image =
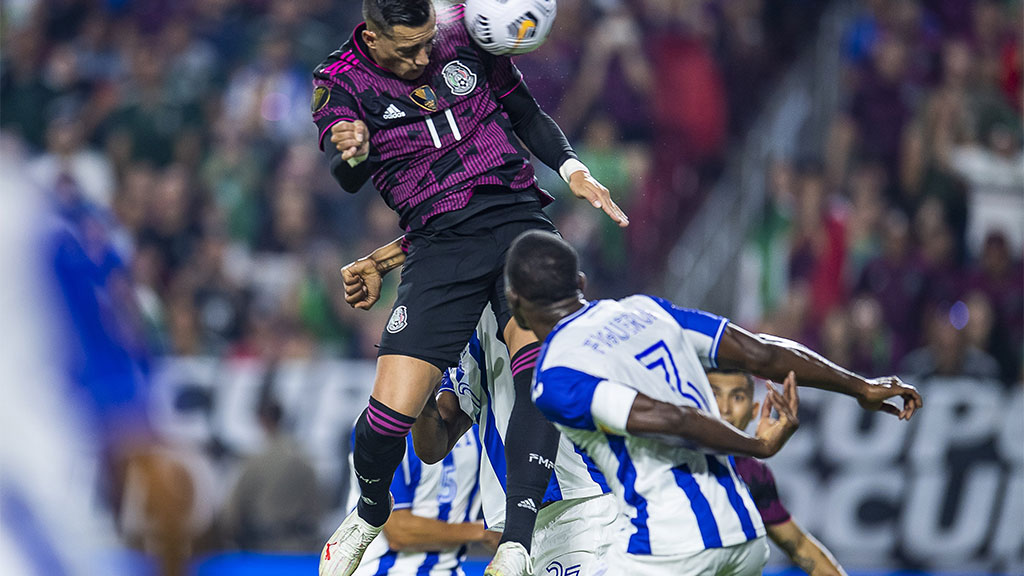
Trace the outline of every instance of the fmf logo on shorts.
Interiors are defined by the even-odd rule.
[[[395,308],[387,324],[386,329],[389,333],[397,333],[404,329],[407,325],[407,310],[404,305]]]
[[[545,568],[545,572],[554,576],[579,576],[581,569],[581,564],[572,565],[567,567],[563,567],[562,564],[557,561],[553,561]]]

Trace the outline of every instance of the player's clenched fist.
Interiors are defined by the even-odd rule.
[[[345,293],[345,300],[352,307],[365,310],[371,308],[380,297],[382,282],[382,276],[375,262],[369,258],[362,258],[345,266],[341,270]]]
[[[365,156],[369,153],[369,131],[365,123],[359,119],[353,122],[347,121],[339,121],[331,127],[331,141],[342,154],[342,159],[347,161],[353,158],[359,158]]]

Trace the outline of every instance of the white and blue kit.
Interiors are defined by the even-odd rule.
[[[607,414],[627,414],[637,392],[662,402],[691,407],[721,417],[704,369],[716,367],[717,347],[728,320],[704,312],[678,308],[663,299],[639,295],[618,301],[606,300],[592,302],[559,322],[545,340],[539,358],[533,392],[534,401],[544,414],[593,459],[609,481],[629,526],[621,548],[613,550],[632,568],[645,563],[658,564],[667,559],[764,540],[765,529],[749,492],[737,475],[731,457],[714,454],[672,439],[631,436],[625,432],[625,418],[603,418]],[[662,572],[639,569],[636,573],[683,573],[663,566]]]
[[[551,478],[537,522],[532,549],[537,574],[589,574],[588,564],[596,561],[611,541],[617,509],[610,488],[595,464],[562,434]],[[506,499],[504,440],[514,400],[514,390],[508,352],[504,344],[498,340],[498,325],[488,306],[461,358],[459,366],[445,372],[441,387],[456,393],[462,410],[477,424],[482,451],[480,475],[483,514],[488,529],[499,530],[504,526]]]
[[[390,488],[395,510],[409,509],[413,515],[449,523],[476,522],[480,512],[479,470],[480,448],[476,435],[471,430],[457,442],[453,449],[442,461],[435,464],[425,464],[415,454],[411,435],[406,436],[407,448],[405,456],[395,474]],[[354,576],[454,576],[463,574],[460,564],[465,557],[466,546],[426,552],[391,551],[386,537],[383,531],[368,547]],[[353,475],[348,504],[353,510],[360,495],[358,484]]]

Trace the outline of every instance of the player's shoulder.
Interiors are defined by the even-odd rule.
[[[313,72],[314,82],[319,83],[348,84],[354,74],[358,73],[362,65],[356,53],[358,48],[352,38],[351,38],[329,55],[314,68]]]
[[[436,21],[438,26],[445,26],[457,23],[464,27],[463,23],[465,16],[465,3],[456,3],[438,10],[436,14]]]
[[[737,474],[749,485],[755,485],[774,484],[774,477],[768,465],[762,461],[751,457],[734,457],[734,463]]]

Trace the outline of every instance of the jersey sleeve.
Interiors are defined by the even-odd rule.
[[[751,458],[735,458],[736,471],[748,486],[752,498],[765,525],[772,526],[782,524],[790,520],[791,516],[780,500],[775,480],[770,468],[763,463]]]
[[[341,83],[315,75],[313,83],[313,91],[311,109],[313,120],[317,127],[319,149],[324,150],[325,140],[329,140],[328,135],[332,126],[342,121],[355,121],[361,118],[360,109],[356,98],[344,88]]]
[[[588,430],[597,430],[591,410],[591,408],[597,386],[603,379],[578,370],[562,366],[556,366],[538,372],[533,386],[532,395],[534,402],[540,410],[550,421],[573,428]]]
[[[694,347],[705,369],[717,368],[717,353],[720,340],[725,328],[729,324],[727,319],[701,310],[681,308],[667,300],[653,296],[648,296],[652,300],[673,318],[683,330],[686,338]]]

